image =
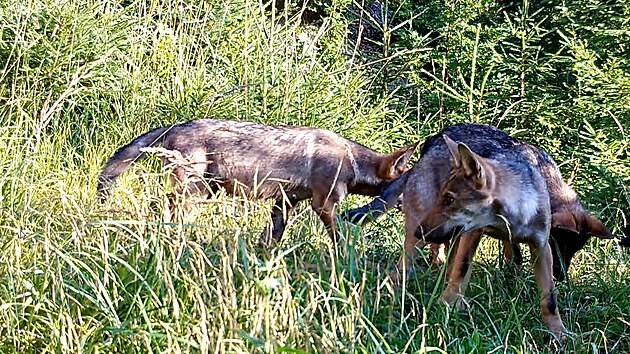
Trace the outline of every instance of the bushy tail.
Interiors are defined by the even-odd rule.
[[[141,159],[146,154],[139,149],[159,145],[163,142],[163,138],[165,134],[171,127],[169,126],[155,129],[140,136],[125,146],[119,149],[106,163],[98,178],[98,183],[97,192],[100,199],[103,200],[107,196],[109,187],[113,184],[120,175],[129,169],[132,164]]]

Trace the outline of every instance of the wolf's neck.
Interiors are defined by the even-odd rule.
[[[489,161],[492,166],[492,176],[487,176],[492,183],[489,185],[501,206],[500,214],[505,217],[512,224],[525,225],[529,223],[539,212],[540,207],[544,205],[544,200],[541,200],[541,192],[538,187],[536,181],[531,180],[529,176],[517,173],[512,169],[495,161]]]
[[[380,185],[383,181],[379,179],[376,172],[378,169],[384,156],[376,152],[357,144],[353,144],[352,142],[346,142],[347,155],[350,161],[354,175],[354,184],[376,186]]]

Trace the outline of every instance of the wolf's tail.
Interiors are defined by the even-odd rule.
[[[135,139],[131,142],[118,150],[106,163],[98,178],[98,182],[97,191],[98,195],[101,200],[107,196],[109,187],[114,183],[119,176],[130,168],[132,164],[144,157],[145,153],[140,150],[143,148],[159,145],[163,142],[165,133],[172,127],[170,126],[155,129],[144,134]]]

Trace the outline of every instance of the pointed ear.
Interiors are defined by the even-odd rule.
[[[397,156],[394,163],[393,162],[393,167],[397,173],[399,175],[408,169],[407,166],[417,147],[419,142],[411,145],[400,149],[391,154],[395,157]]]
[[[577,227],[576,221],[572,213],[567,210],[562,211],[551,214],[551,228],[557,228],[570,231],[579,234]]]
[[[458,150],[460,157],[460,164],[462,169],[463,167],[466,176],[470,178],[474,181],[477,188],[483,188],[486,184],[486,175],[485,170],[481,162],[482,158],[470,150],[467,145],[460,143],[458,145]]]
[[[380,169],[381,173],[381,177],[388,180],[394,179],[398,177],[404,173],[408,168],[408,163],[416,149],[419,143],[416,143],[409,146],[399,149],[388,155],[384,159],[381,165]]]
[[[443,138],[449,151],[451,155],[451,163],[454,168],[458,168],[460,165],[460,155],[458,149],[458,143],[452,140],[448,135],[444,134],[443,133]]]
[[[597,237],[603,239],[610,239],[614,238],[614,237],[608,228],[597,218],[590,214],[586,216],[585,221],[586,226],[585,231],[588,235]]]

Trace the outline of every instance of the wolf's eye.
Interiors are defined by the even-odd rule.
[[[455,201],[453,197],[450,195],[445,195],[443,199],[443,206],[449,206]]]

